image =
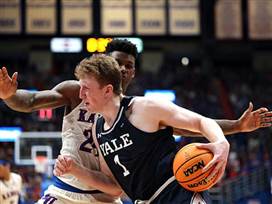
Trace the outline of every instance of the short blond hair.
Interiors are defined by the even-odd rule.
[[[116,60],[112,57],[107,55],[101,54],[97,54],[99,55],[93,55],[92,57],[83,59],[77,66],[75,70],[75,75],[77,79],[81,79],[86,76],[90,75],[96,78],[98,82],[101,86],[106,86],[104,85],[111,84],[113,87],[113,92],[118,95],[122,93],[121,83],[122,78],[121,71],[119,65]]]

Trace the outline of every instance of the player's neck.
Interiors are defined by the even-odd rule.
[[[105,125],[105,129],[106,129],[110,128],[113,124],[118,114],[120,108],[121,100],[123,96],[118,95],[118,96],[113,97],[112,100],[109,101],[105,107],[102,114],[106,122]]]

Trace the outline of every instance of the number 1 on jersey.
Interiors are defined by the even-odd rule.
[[[124,170],[123,175],[126,176],[130,174],[130,173],[123,164],[122,165],[119,159],[119,156],[117,155],[115,155],[114,160],[114,162],[118,165]]]

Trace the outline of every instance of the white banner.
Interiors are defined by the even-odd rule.
[[[64,34],[89,34],[93,31],[92,10],[92,0],[63,0],[61,1],[62,5],[62,13],[61,32]]]
[[[60,53],[78,53],[82,51],[82,46],[83,48],[82,41],[80,38],[64,38],[54,37],[56,38],[52,38],[50,42],[50,48],[51,52]]]
[[[175,35],[199,35],[200,33],[200,9],[199,0],[169,0],[169,24],[170,34]]]
[[[252,39],[271,39],[272,37],[272,20],[271,22],[272,16],[272,1],[268,0],[250,0],[248,1],[248,5],[249,33],[249,37]]]
[[[136,0],[136,32],[137,34],[148,35],[162,35],[166,34],[166,15],[165,4],[165,0]]]
[[[130,0],[102,0],[101,19],[102,24],[101,28],[101,32],[106,35],[113,35],[117,34],[124,35],[128,35],[132,34],[132,1]]]
[[[21,31],[21,22],[20,1],[18,0],[1,0],[0,3],[0,33],[10,33],[19,34]]]
[[[242,37],[242,13],[241,0],[218,0],[215,7],[215,28],[216,38],[221,39],[241,39]]]
[[[27,0],[26,3],[26,32],[29,34],[54,34],[56,31],[56,1],[54,0]]]

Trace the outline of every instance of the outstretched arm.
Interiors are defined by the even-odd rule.
[[[17,90],[17,83],[18,85],[17,78],[18,74],[16,71],[11,78],[8,74],[7,70],[4,66],[0,71],[0,98],[4,100],[4,101],[11,109],[22,112],[32,112],[44,108],[55,108],[71,104],[71,98],[75,98],[78,92],[79,88],[77,81],[66,81],[59,84],[52,89],[48,90],[33,92],[25,90]]]
[[[106,193],[110,195],[118,197],[122,194],[122,190],[121,189],[115,181],[108,176],[103,173],[99,171],[87,169],[87,168],[80,166],[71,158],[67,156],[61,155],[59,155],[57,160],[56,161],[54,169],[54,173],[56,176],[60,176],[64,174],[71,174],[73,175],[86,185],[97,189]]]
[[[272,112],[267,110],[269,109],[263,107],[253,111],[253,106],[252,102],[250,102],[248,107],[241,116],[238,120],[216,120],[216,121],[220,126],[223,130],[224,134],[233,134],[241,132],[250,132],[256,130],[260,128],[269,127],[272,125]]]
[[[224,135],[228,135],[237,133],[242,132],[250,132],[258,129],[272,126],[272,112],[267,110],[269,109],[263,107],[253,111],[253,105],[250,101],[249,107],[244,112],[239,119],[235,120],[215,120],[219,126],[220,126],[224,134]],[[186,130],[182,129],[174,128],[174,134],[178,135],[189,136],[200,136],[200,132],[193,132]]]

